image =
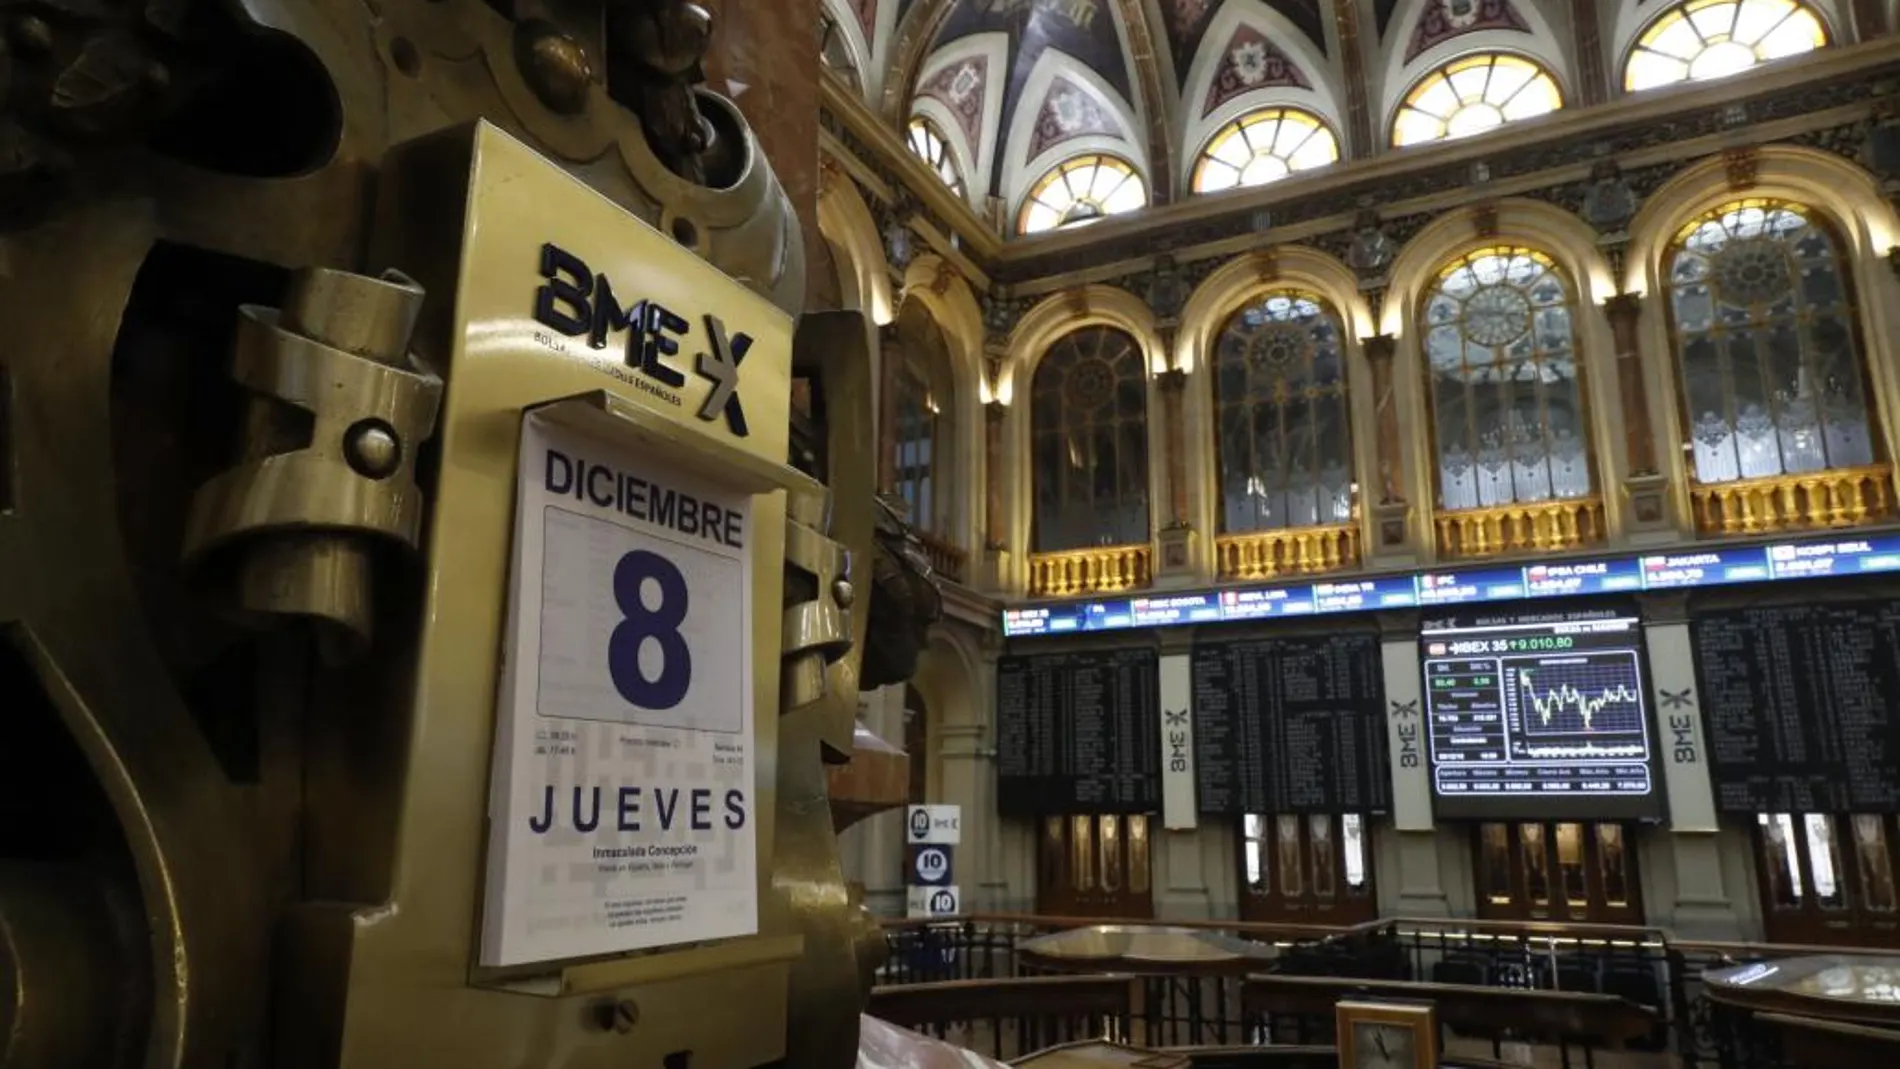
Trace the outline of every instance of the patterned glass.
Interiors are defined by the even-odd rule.
[[[1058,339],[1036,368],[1030,392],[1034,501],[1034,552],[1046,553],[1100,546],[1144,544],[1150,541],[1150,506],[1148,490],[1147,379],[1144,357],[1134,338],[1113,328],[1089,326]]]
[[[1874,434],[1865,391],[1863,360],[1855,332],[1853,296],[1833,239],[1805,206],[1766,199],[1744,199],[1719,208],[1683,227],[1667,258],[1667,286],[1695,479],[1705,484],[1866,465],[1875,462]]]
[[[1449,511],[1589,496],[1593,489],[1583,391],[1578,363],[1573,290],[1547,255],[1525,247],[1490,247],[1461,256],[1442,269],[1421,310],[1437,451],[1440,507]]]
[[[1270,293],[1230,317],[1215,343],[1213,361],[1223,533],[1237,533],[1351,522],[1354,503],[1352,443],[1343,333],[1337,316],[1315,295],[1290,290]]]

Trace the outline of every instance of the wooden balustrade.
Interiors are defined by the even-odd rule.
[[[950,581],[961,584],[966,582],[965,567],[968,555],[966,551],[940,535],[925,531],[916,531],[917,535],[936,574]]]
[[[1089,547],[1087,549],[1030,555],[1028,593],[1033,597],[1062,597],[1125,591],[1146,587],[1152,579],[1153,548],[1150,544]]]
[[[1706,536],[1752,535],[1802,529],[1852,527],[1886,518],[1893,511],[1893,483],[1890,465],[1865,466],[1692,486],[1691,495],[1697,533]]]
[[[1564,551],[1602,542],[1606,534],[1603,501],[1595,496],[1482,508],[1438,512],[1435,517],[1440,555],[1449,558],[1472,558],[1514,553]]]
[[[1223,581],[1266,579],[1282,575],[1323,573],[1355,567],[1360,561],[1361,539],[1358,525],[1331,525],[1220,535],[1215,542],[1218,578]]]

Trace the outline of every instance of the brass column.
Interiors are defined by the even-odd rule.
[[[1372,372],[1376,417],[1376,447],[1379,478],[1380,504],[1399,504],[1405,501],[1401,476],[1399,431],[1394,392],[1394,360],[1396,352],[1396,339],[1387,333],[1363,339],[1364,351]]]
[[[1186,525],[1186,492],[1183,414],[1183,400],[1186,372],[1179,368],[1171,368],[1158,376],[1158,384],[1164,400],[1165,438],[1169,503],[1169,527],[1180,528]]]
[[[1607,299],[1604,306],[1612,328],[1623,425],[1626,443],[1628,474],[1632,476],[1654,475],[1658,470],[1644,384],[1638,328],[1642,299],[1641,294],[1623,293]]]

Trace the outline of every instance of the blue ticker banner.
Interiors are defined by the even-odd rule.
[[[1737,546],[1673,547],[1670,552],[1504,564],[1474,564],[1469,568],[1191,591],[1162,592],[1106,599],[1088,599],[1007,609],[1003,615],[1004,635],[1010,637],[1109,631],[1421,607],[1443,607],[1529,599],[1663,590],[1900,572],[1900,531]]]

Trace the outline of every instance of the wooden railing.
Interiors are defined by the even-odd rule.
[[[1358,525],[1331,525],[1220,535],[1215,542],[1218,577],[1223,581],[1264,579],[1287,574],[1313,574],[1352,568],[1360,562],[1361,542]]]
[[[1153,552],[1151,544],[1092,547],[1091,548],[1030,556],[1028,594],[1033,597],[1061,597],[1124,591],[1146,587],[1151,582]]]
[[[1697,532],[1708,537],[1772,533],[1787,530],[1850,527],[1886,518],[1893,510],[1892,467],[1881,464],[1868,466],[1691,486],[1691,496]]]
[[[968,555],[966,551],[942,536],[926,531],[916,532],[935,573],[953,582],[961,584],[966,582],[965,567]]]
[[[1588,497],[1475,509],[1437,512],[1435,518],[1440,555],[1449,558],[1470,558],[1515,553],[1569,550],[1603,541],[1605,534],[1604,508],[1600,497]]]

